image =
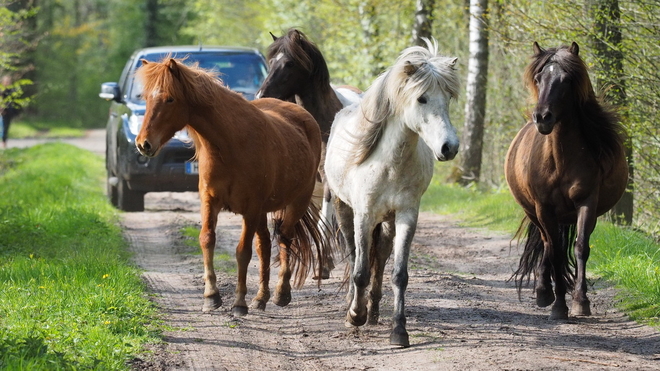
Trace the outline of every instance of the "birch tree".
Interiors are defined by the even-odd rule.
[[[453,180],[465,185],[479,180],[481,170],[486,102],[486,96],[489,52],[488,45],[488,0],[470,0],[469,41],[469,55],[466,91],[465,120],[461,145],[461,157],[459,169],[455,172]]]
[[[433,9],[435,5],[435,0],[416,0],[415,17],[412,32],[412,41],[413,45],[426,46],[423,38],[431,39],[432,35],[432,31]]]

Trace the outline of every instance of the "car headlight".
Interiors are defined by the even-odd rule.
[[[144,119],[144,115],[132,114],[129,118],[129,129],[133,135],[137,135],[138,134],[141,127]]]

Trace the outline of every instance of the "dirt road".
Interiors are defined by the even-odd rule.
[[[509,236],[480,232],[460,227],[450,218],[422,212],[412,252],[406,304],[411,347],[406,349],[392,348],[388,344],[392,303],[391,289],[386,284],[380,325],[355,329],[344,327],[346,308],[344,291],[339,291],[343,270],[339,268],[318,288],[313,280],[308,280],[303,289],[294,292],[291,304],[283,309],[270,303],[264,312],[253,310],[246,317],[234,318],[230,312],[235,286],[235,274],[228,270],[234,263],[222,263],[218,273],[223,306],[211,314],[201,313],[203,287],[201,258],[197,248],[186,247],[179,233],[181,226],[199,224],[199,208],[195,193],[177,194],[147,194],[145,213],[124,213],[123,224],[134,249],[136,262],[145,270],[144,277],[162,309],[167,323],[174,329],[165,334],[165,343],[153,346],[153,354],[135,361],[134,368],[142,370],[504,370],[607,370],[611,369],[642,370],[660,369],[660,332],[632,322],[614,308],[614,290],[597,281],[590,291],[594,316],[559,322],[548,320],[549,309],[535,308],[531,290],[524,291],[521,303],[513,285],[506,282],[517,260],[516,248],[509,252]],[[240,217],[223,212],[218,226],[219,248],[232,255],[240,230]],[[257,293],[257,260],[254,256],[248,277],[249,299]],[[277,269],[273,269],[271,283],[276,282]]]
[[[252,311],[244,318],[235,318],[229,312],[234,295],[235,275],[231,270],[235,263],[215,260],[224,305],[209,315],[201,312],[203,287],[201,258],[198,247],[188,247],[179,233],[182,226],[199,225],[199,207],[196,193],[156,193],[146,195],[146,212],[123,214],[122,223],[145,279],[172,330],[165,333],[164,343],[152,345],[152,353],[134,361],[134,369],[142,370],[462,370],[660,370],[660,332],[630,321],[614,308],[616,291],[598,279],[590,289],[593,316],[558,322],[548,320],[549,309],[535,308],[531,290],[524,291],[521,302],[514,287],[506,282],[518,258],[516,249],[509,251],[509,236],[461,228],[450,218],[422,212],[412,251],[406,305],[411,347],[406,349],[392,348],[388,343],[392,305],[391,288],[385,284],[380,325],[354,329],[344,327],[346,309],[344,292],[339,290],[343,269],[339,266],[320,288],[310,279],[302,290],[294,291],[291,304],[283,309],[270,303],[264,312]],[[240,217],[223,212],[218,225],[218,248],[232,255],[240,230]],[[85,138],[71,142],[103,156],[104,131],[93,131]],[[257,293],[257,260],[254,256],[248,278],[248,301]],[[25,146],[21,141],[10,141],[10,145]],[[273,269],[271,282],[275,282],[277,269]]]

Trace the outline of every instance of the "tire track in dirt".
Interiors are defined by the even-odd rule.
[[[339,263],[331,278],[322,282],[320,288],[310,278],[301,290],[294,290],[291,304],[283,309],[270,303],[263,312],[253,310],[244,318],[234,318],[230,312],[235,286],[235,273],[221,268],[216,258],[216,269],[223,306],[210,314],[201,312],[203,286],[201,257],[198,247],[186,247],[178,230],[185,225],[199,225],[199,208],[195,194],[147,194],[147,211],[142,213],[124,213],[122,223],[145,279],[172,330],[165,333],[164,343],[151,346],[153,353],[133,362],[134,369],[147,370],[494,370],[617,370],[625,369],[654,370],[660,366],[660,335],[657,330],[631,322],[613,307],[615,291],[598,280],[589,290],[594,316],[557,322],[547,320],[549,309],[535,307],[531,289],[523,291],[521,302],[513,285],[506,282],[519,258],[516,249],[509,251],[509,237],[462,228],[449,218],[421,212],[410,261],[410,277],[405,301],[412,347],[405,349],[392,348],[388,344],[393,295],[388,284],[384,285],[380,325],[355,329],[344,327],[345,293],[340,290],[343,264]],[[218,247],[232,254],[240,233],[240,216],[222,212],[218,227]],[[254,255],[248,274],[248,301],[256,294],[258,261]],[[277,267],[271,270],[271,291],[277,279]],[[385,279],[389,283],[389,267]]]

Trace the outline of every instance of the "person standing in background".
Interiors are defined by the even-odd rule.
[[[19,112],[19,111],[16,105],[13,101],[14,97],[12,96],[15,91],[11,86],[12,84],[12,79],[10,75],[4,75],[1,81],[2,85],[0,89],[2,89],[2,98],[0,108],[2,112],[2,142],[3,148],[7,148],[7,140],[9,128],[12,120]]]

